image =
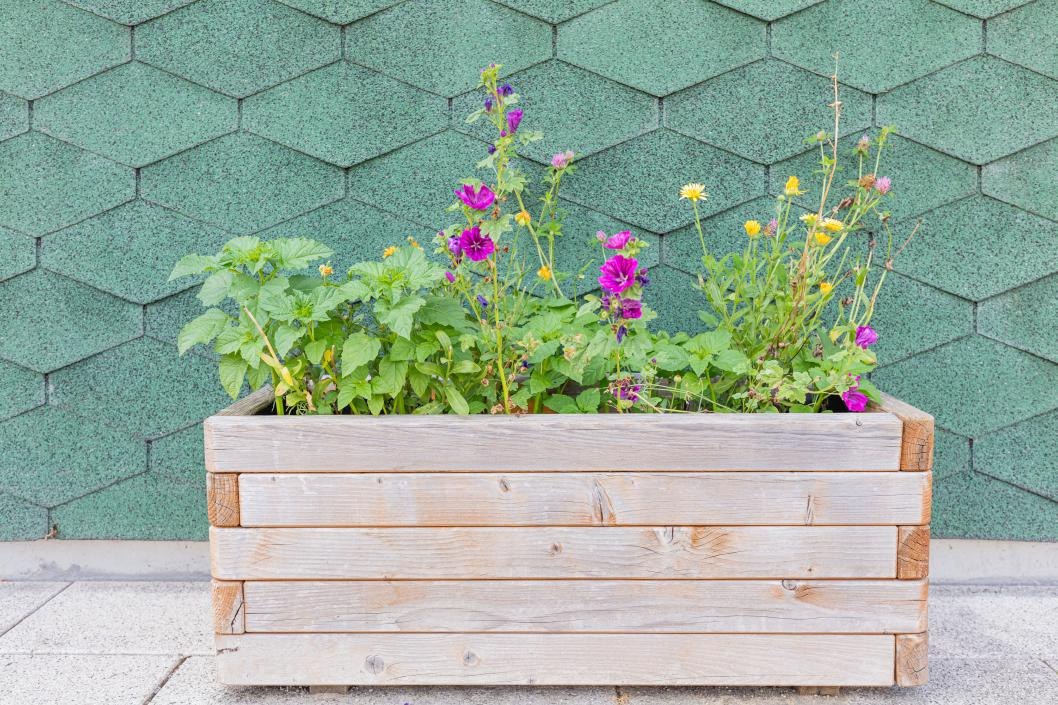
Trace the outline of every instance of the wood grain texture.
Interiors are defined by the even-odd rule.
[[[928,634],[924,633],[917,634],[904,634],[896,636],[896,651],[895,674],[896,684],[900,686],[917,686],[926,684],[928,680]]]
[[[851,473],[776,473],[579,473],[499,474],[485,473],[417,474],[241,474],[239,488],[241,525],[255,527],[405,526],[682,525],[812,525],[923,524],[929,521],[929,473]]]
[[[862,581],[742,581],[656,581],[603,580],[481,581],[249,581],[245,583],[246,632],[603,632],[658,633],[907,633],[926,630],[926,583],[896,580]]]
[[[228,407],[218,412],[216,416],[252,416],[265,413],[271,409],[275,402],[274,389],[269,385],[267,385],[236,401]]]
[[[230,685],[608,685],[768,685],[891,686],[894,681],[894,637],[890,635],[718,635],[648,634],[626,635],[598,634],[246,634],[216,636],[219,682]]]
[[[240,504],[238,474],[228,473],[215,473],[207,472],[207,510],[209,522],[212,526],[227,527],[236,527],[240,525]]]
[[[207,469],[216,472],[424,472],[643,471],[818,470],[887,471],[900,469],[901,421],[891,414],[879,412],[858,414],[542,415],[510,416],[321,416],[213,416],[205,421]],[[562,439],[546,445],[542,439]]]
[[[931,415],[893,397],[883,393],[881,402],[875,406],[880,411],[891,413],[900,419],[903,425],[901,449],[900,468],[905,471],[927,471],[932,469],[934,442],[934,419]]]
[[[742,526],[738,527],[622,527],[442,528],[210,528],[210,540],[213,577],[234,580],[300,579],[510,579],[559,578],[705,579],[724,578],[894,578],[896,574],[896,526],[834,527]]]
[[[244,595],[242,582],[234,582],[213,580],[211,584],[212,610],[213,614],[214,630],[216,634],[240,634],[245,632],[245,626]]]
[[[928,577],[930,539],[930,526],[903,526],[899,527],[897,557],[897,577],[901,579],[919,579]]]

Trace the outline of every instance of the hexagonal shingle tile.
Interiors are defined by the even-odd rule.
[[[447,0],[421,0],[415,3],[403,3],[350,26],[346,36],[346,54],[351,60],[430,91],[451,97],[477,86],[480,70],[491,62],[506,59],[504,69],[508,74],[551,57],[551,28],[543,23],[486,0],[464,0],[456,11]],[[398,36],[402,38],[398,43],[392,39]]]
[[[824,0],[715,0],[717,3],[764,20],[772,21],[819,3]]]
[[[7,93],[0,93],[0,140],[4,140],[27,131],[29,127],[29,105],[27,101]]]
[[[696,289],[696,281],[692,276],[666,265],[662,265],[650,271],[651,282],[644,290],[643,302],[657,313],[657,318],[648,325],[653,330],[670,332],[684,331],[694,334],[705,329],[705,325],[698,316],[698,311],[706,307],[704,295]]]
[[[1058,320],[1058,273],[1008,291],[982,302],[978,307],[977,327],[980,332],[1003,342],[1058,363],[1058,342],[1054,335],[1054,322]]]
[[[901,0],[897,2],[878,3],[873,0],[832,0],[777,22],[772,29],[773,52],[775,56],[824,75],[830,75],[835,71],[834,53],[839,51],[838,76],[842,82],[872,93],[879,93],[978,53],[981,48],[981,29],[978,21],[927,0]],[[837,38],[831,41],[820,41],[819,30],[822,26],[827,28],[827,36]]]
[[[81,417],[51,406],[43,406],[0,423],[0,444],[6,450],[0,456],[0,488],[43,506],[54,506],[122,479],[147,470],[147,451],[145,441],[100,421],[96,416]],[[100,400],[86,400],[101,406]]]
[[[898,271],[968,299],[979,301],[1058,270],[1058,224],[987,197],[971,197],[938,208],[930,212],[917,233],[894,263]],[[910,233],[914,224],[904,221],[893,229],[898,233]],[[1011,247],[1010,237],[1017,237],[1018,247]]]
[[[232,96],[243,97],[338,59],[340,55],[340,29],[273,0],[207,0],[194,3],[138,27],[136,34],[136,54],[138,59]]]
[[[542,131],[545,138],[521,148],[521,153],[539,161],[548,162],[554,153],[568,149],[585,156],[658,127],[658,113],[656,100],[642,93],[561,61],[549,61],[508,77],[519,96],[519,107],[525,110],[523,125],[530,129]],[[482,119],[471,125],[465,124],[465,117],[482,106],[483,91],[476,90],[454,99],[452,110],[453,126],[488,141],[496,139],[495,129],[490,121]]]
[[[1021,422],[1012,426],[980,437],[974,441],[974,467],[978,471],[1058,501],[1058,473],[1053,472],[1058,462],[1058,412],[1051,412]]]
[[[48,513],[46,509],[5,493],[0,493],[0,516],[4,516],[4,521],[0,526],[0,541],[20,541],[44,539],[48,531]]]
[[[935,481],[945,477],[965,472],[972,472],[970,440],[967,438],[942,429],[935,429],[934,459],[933,470]]]
[[[887,277],[880,291],[871,324],[881,336],[874,349],[882,363],[890,363],[972,333],[974,325],[973,303],[892,272]]]
[[[349,166],[425,137],[444,128],[446,123],[447,104],[443,99],[379,74],[343,61],[320,69],[246,99],[243,104],[243,124],[246,129],[334,164]]]
[[[194,283],[190,278],[167,283],[167,273],[183,255],[191,253],[209,254],[218,251],[229,236],[219,229],[197,222],[159,206],[136,200],[43,238],[40,256],[42,266],[130,301],[144,304],[160,299],[189,287]]]
[[[407,237],[411,236],[424,245],[428,251],[432,248],[427,245],[435,234],[433,229],[396,216],[350,198],[346,198],[271,228],[259,235],[266,238],[285,237],[309,237],[328,245],[335,253],[332,263],[337,273],[344,273],[351,265],[369,259],[378,259],[388,246],[404,244]]]
[[[931,524],[933,534],[938,537],[948,537],[1037,541],[1058,541],[1058,503],[977,472],[956,475],[935,481]]]
[[[663,233],[693,222],[693,213],[689,204],[678,199],[678,191],[686,182],[704,182],[709,198],[698,203],[703,217],[715,213],[762,194],[764,190],[764,168],[736,156],[667,130],[657,130],[604,151],[585,160],[582,171],[563,183],[564,195],[569,199],[607,213],[652,232]]]
[[[896,135],[890,135],[881,160],[880,173],[891,178],[893,187],[883,206],[897,219],[914,217],[931,209],[973,194],[977,188],[977,171],[972,165]],[[800,204],[813,209],[818,207],[820,176],[813,173],[820,169],[820,155],[817,147],[771,167],[770,191],[780,193],[789,175],[799,175],[805,194],[796,199]],[[839,170],[836,184],[843,184],[858,172],[858,159],[852,151],[858,139],[856,134],[839,142]],[[868,171],[874,166],[874,152],[866,162]],[[871,130],[868,134],[875,136],[878,130]],[[839,193],[844,193],[845,187],[841,185]]]
[[[57,0],[21,0],[0,4],[0,89],[13,93],[27,99],[35,99],[107,68],[128,60],[131,52],[129,29]]]
[[[989,18],[1029,2],[1032,0],[935,0],[941,4],[981,18]]]
[[[940,426],[966,436],[975,437],[1058,407],[1058,387],[1052,383],[1058,373],[1057,365],[975,334],[882,368],[871,375],[875,384],[901,399],[934,415]]]
[[[140,167],[217,136],[233,131],[237,124],[237,101],[142,63],[130,62],[41,99],[34,105],[34,125],[41,131],[134,167]]]
[[[134,198],[135,182],[133,170],[37,132],[30,132],[0,143],[0,223],[35,237],[71,224]]]
[[[558,24],[606,4],[613,0],[495,0],[521,12],[544,20],[553,24]]]
[[[252,232],[300,214],[343,196],[342,173],[338,168],[254,135],[234,133],[144,168],[141,174],[141,194],[144,199],[168,206],[188,215],[240,233]]]
[[[138,436],[151,437],[168,433],[193,424],[231,403],[219,384],[215,363],[201,356],[192,355],[179,356],[173,347],[145,336],[60,370],[51,375],[50,403],[77,413],[88,414],[113,426],[127,429]]]
[[[718,5],[690,0],[629,0],[607,5],[559,26],[557,57],[657,96],[663,96],[764,56],[766,47],[764,23]]]
[[[1054,220],[1058,220],[1058,139],[1053,139],[986,165],[982,172],[982,190],[986,194]]]
[[[833,125],[832,112],[827,106],[834,100],[830,80],[778,61],[765,60],[740,68],[671,96],[665,100],[665,125],[674,130],[761,163],[772,163],[804,151],[804,138]],[[842,134],[863,130],[871,125],[871,97],[855,89],[845,88],[841,95],[843,106]]]
[[[36,248],[33,240],[4,228],[0,228],[0,281],[4,280],[30,270],[36,265]]]
[[[1058,32],[1053,31],[1058,25],[1058,3],[1053,0],[1041,0],[988,21],[988,49],[990,53],[1058,79]]]
[[[191,289],[147,305],[144,311],[144,334],[152,338],[176,346],[178,334],[184,325],[201,314],[206,309],[197,298],[197,289]],[[192,347],[190,351],[204,356],[215,361],[218,357],[213,351],[213,347],[199,344]],[[228,303],[217,306],[234,314],[234,309]]]
[[[49,372],[140,335],[142,314],[139,307],[69,279],[39,269],[0,283],[0,357],[40,372]]]
[[[1051,137],[1058,136],[1058,114],[1050,107],[1058,102],[1058,82],[996,58],[982,56],[973,58],[901,87],[878,98],[877,118],[880,123],[895,124],[899,133],[938,149],[977,164],[986,163]],[[989,101],[981,100],[982,94],[989,94]]]
[[[189,4],[196,0],[66,0],[69,4],[86,9],[120,23],[131,25],[136,25],[185,5]]]
[[[4,396],[0,396],[0,419],[7,418],[45,403],[45,388],[43,375],[34,372],[5,361],[0,360],[0,387],[5,390]]]
[[[281,2],[294,8],[337,24],[348,24],[402,1],[403,0],[278,0]]]
[[[198,424],[169,435],[153,440],[151,444],[149,466],[151,473],[198,486],[202,479],[204,459],[204,441],[202,424]]]

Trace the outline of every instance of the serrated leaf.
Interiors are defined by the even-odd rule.
[[[219,375],[222,386],[232,399],[236,399],[240,393],[247,370],[247,362],[238,355],[224,355],[219,362]]]
[[[669,343],[660,343],[653,349],[653,356],[659,369],[669,372],[677,372],[686,368],[689,361],[687,352],[680,347]]]
[[[407,361],[415,359],[415,346],[410,340],[398,338],[391,346],[386,356],[395,361]]]
[[[341,410],[350,406],[352,401],[358,396],[357,386],[350,382],[351,383],[343,383],[339,390],[338,396],[336,402],[338,409]]]
[[[274,240],[269,243],[273,252],[277,269],[303,269],[316,260],[325,259],[332,256],[333,252],[329,247],[311,239],[303,238],[288,238]]]
[[[197,295],[197,297],[202,304],[206,306],[212,306],[220,302],[227,297],[233,278],[233,272],[226,270],[212,273],[203,283]]]
[[[284,324],[278,326],[272,336],[276,352],[281,357],[285,357],[304,332],[304,329],[296,329],[288,325]]]
[[[372,378],[371,383],[373,394],[394,397],[400,393],[404,385],[409,366],[406,361],[394,361],[388,358],[381,358],[378,367],[378,374]]]
[[[279,276],[272,279],[261,286],[258,295],[258,307],[279,320],[293,320],[295,312],[295,302],[293,296],[287,293],[289,284],[287,278]]]
[[[179,353],[183,355],[189,348],[196,344],[203,344],[211,341],[223,332],[231,320],[228,314],[217,308],[211,308],[185,325],[178,334],[177,340]]]
[[[571,397],[561,394],[553,394],[548,396],[545,402],[546,407],[560,414],[578,413],[579,409],[576,401]]]
[[[348,375],[358,368],[372,361],[377,357],[382,344],[376,339],[362,332],[355,332],[347,337],[343,345],[341,355],[342,376]]]
[[[374,415],[378,415],[382,410],[384,406],[384,398],[375,394],[367,399],[367,404],[370,412]]]
[[[205,272],[218,265],[216,256],[208,256],[193,254],[182,257],[175,265],[169,276],[168,281]]]
[[[431,296],[426,297],[426,301],[419,311],[417,317],[419,321],[425,325],[435,324],[458,328],[463,326],[467,321],[467,311],[457,299],[447,297]]]
[[[317,365],[322,361],[323,356],[329,345],[329,341],[325,340],[316,340],[305,344],[303,347],[306,357],[312,364]]]
[[[735,350],[727,349],[719,352],[713,359],[712,364],[718,369],[738,374],[743,374],[749,371],[749,361],[744,354]]]
[[[583,391],[576,397],[576,402],[579,410],[585,413],[593,413],[598,410],[601,399],[601,394],[599,389],[595,388],[591,388]]]
[[[399,336],[405,338],[410,338],[416,312],[426,303],[424,298],[416,296],[407,296],[392,304],[385,300],[378,300],[374,307],[374,311],[380,323],[388,327]]]

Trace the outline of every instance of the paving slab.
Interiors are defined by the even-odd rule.
[[[209,583],[83,582],[73,585],[0,638],[0,653],[103,654],[209,654],[213,652]]]
[[[49,600],[70,583],[63,582],[0,582],[0,636],[6,632]]]
[[[146,701],[178,661],[177,656],[109,655],[1,655],[0,660],[0,699],[6,705],[140,705]]]
[[[986,586],[931,586],[929,609],[930,637],[930,654],[932,658],[1032,657],[1058,662],[1058,586],[1026,586],[1022,587]]]

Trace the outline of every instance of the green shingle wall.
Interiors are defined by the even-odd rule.
[[[693,282],[698,246],[688,209],[675,198],[683,181],[704,181],[712,196],[704,205],[706,235],[719,251],[740,246],[744,219],[768,219],[770,197],[792,173],[810,182],[814,159],[801,140],[828,123],[828,75],[839,52],[848,148],[866,128],[892,123],[893,219],[904,229],[921,217],[923,230],[898,260],[878,318],[881,386],[936,415],[938,426],[934,527],[942,536],[1058,540],[1058,110],[1058,0],[404,0],[23,0],[0,3],[0,386],[0,539],[67,538],[204,539],[200,419],[225,405],[208,351],[177,357],[175,333],[199,306],[185,285],[165,282],[168,266],[186,251],[210,251],[233,234],[313,235],[339,248],[338,266],[372,255],[410,235],[425,240],[444,221],[449,189],[484,153],[483,133],[462,121],[481,99],[472,92],[479,67],[501,61],[525,99],[526,125],[550,136],[526,155],[544,164],[552,152],[569,147],[582,154],[581,170],[567,182],[568,255],[577,257],[597,229],[631,228],[652,241],[650,298],[667,326],[698,326]]]

